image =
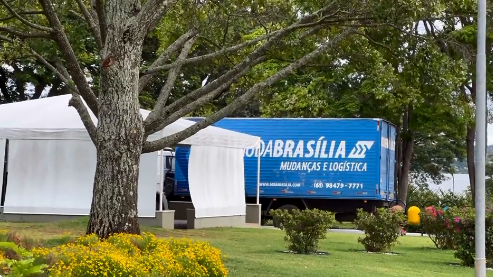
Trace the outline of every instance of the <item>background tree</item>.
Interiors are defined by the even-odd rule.
[[[424,27],[427,33],[434,38],[441,51],[447,55],[452,59],[464,62],[468,67],[468,73],[463,82],[457,90],[459,94],[456,101],[464,103],[464,118],[467,118],[466,125],[467,131],[465,136],[465,140],[467,149],[467,168],[469,176],[470,186],[473,202],[475,198],[475,145],[474,147],[476,129],[475,122],[476,78],[475,72],[476,68],[476,58],[475,54],[477,38],[477,3],[473,1],[456,0],[448,3],[446,11],[451,16],[437,20],[436,18],[430,18],[423,21]],[[487,90],[490,97],[493,90],[492,77],[492,65],[493,51],[492,47],[487,47],[487,81]],[[493,35],[491,11],[488,11],[487,45],[493,45]],[[488,6],[491,6],[492,2],[488,0]]]
[[[355,1],[260,1],[253,4],[242,1],[215,2],[211,1],[114,0],[70,1],[39,0],[39,5],[26,1],[9,2],[1,0],[1,14],[9,19],[2,20],[1,38],[4,42],[2,51],[16,50],[17,55],[29,56],[51,70],[72,93],[70,103],[78,112],[98,152],[90,218],[87,231],[105,237],[115,232],[139,233],[137,202],[137,183],[141,153],[156,151],[166,146],[172,146],[248,103],[253,96],[299,69],[364,26],[373,27],[390,22],[409,21],[415,7],[406,1],[400,1],[389,7],[388,1],[375,1],[365,4]],[[270,54],[287,48],[294,49],[291,61],[252,85],[224,107],[186,130],[165,138],[150,142],[146,138],[180,118],[208,104],[251,71],[260,70],[259,65],[271,59]],[[167,71],[166,78],[151,112],[145,121],[140,114],[139,96],[156,90],[146,89],[159,72]],[[165,44],[161,37],[159,53],[152,64],[142,58],[145,41],[154,31],[158,34],[176,32]],[[191,85],[179,81],[183,71],[198,75]],[[73,12],[86,21],[86,25],[76,24],[67,16]],[[206,85],[196,86],[203,72],[208,72]],[[193,65],[209,63],[202,72],[193,72]],[[179,87],[184,90],[179,99],[173,99],[175,92]],[[90,111],[99,119],[96,127],[90,119]],[[241,15],[241,20],[227,20],[233,15]],[[264,35],[249,38],[251,31]],[[234,53],[234,59],[227,56]]]
[[[465,77],[465,68],[461,61],[456,61],[443,54],[430,38],[425,34],[421,35],[417,32],[418,24],[413,23],[398,30],[382,27],[378,29],[366,30],[364,36],[354,37],[345,41],[343,55],[326,55],[324,59],[318,59],[318,64],[299,70],[284,82],[274,86],[263,94],[262,111],[269,116],[283,117],[287,116],[300,117],[377,117],[386,119],[397,124],[398,132],[396,147],[397,153],[397,183],[400,199],[405,201],[411,172],[420,181],[431,179],[438,182],[443,179],[443,172],[449,170],[456,158],[464,156],[465,148],[462,138],[465,134],[463,115],[464,107],[456,103],[457,89]]]

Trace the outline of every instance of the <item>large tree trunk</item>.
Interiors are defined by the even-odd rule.
[[[470,185],[472,197],[473,205],[475,205],[475,126],[473,123],[471,127],[471,125],[467,127],[466,145],[467,153],[467,165]]]
[[[107,8],[108,28],[105,58],[102,63],[98,104],[99,117],[96,140],[97,154],[97,164],[94,183],[93,199],[87,233],[96,233],[100,238],[105,238],[112,234],[121,232],[139,234],[140,230],[138,222],[137,195],[138,189],[139,167],[144,135],[143,121],[138,100],[139,66],[142,49],[142,42],[138,37],[137,25],[124,25],[134,13],[128,3],[119,4],[111,1]]]
[[[475,177],[475,134],[476,130],[475,121],[475,115],[470,122],[467,127],[466,140],[467,162],[468,171],[473,207],[475,204],[475,184],[476,186]],[[475,104],[476,90],[476,83],[475,79],[472,79],[471,86],[463,85],[461,87],[462,97],[470,101]],[[468,89],[470,93],[470,97],[467,93]]]
[[[123,59],[102,75],[99,105],[99,121],[97,133],[97,162],[94,183],[93,199],[87,233],[94,233],[103,238],[117,232],[134,233],[140,233],[138,221],[137,198],[140,159],[142,148],[143,132],[143,121],[139,109],[139,104],[136,100],[137,96],[136,78],[138,78],[138,71],[125,68],[135,62]]]
[[[398,170],[398,199],[403,203],[407,203],[407,195],[409,183],[409,177],[411,166],[412,157],[414,145],[414,135],[409,125],[411,119],[412,113],[412,107],[409,107],[405,112],[403,118],[403,122],[402,129],[399,133],[399,147],[398,152],[399,160],[397,161],[399,169]]]
[[[409,184],[409,177],[411,166],[412,155],[414,146],[414,138],[403,138],[402,142],[402,153],[403,153],[401,161],[402,163],[401,173],[400,177],[398,181],[398,199],[404,203],[408,202],[407,201],[407,195]]]

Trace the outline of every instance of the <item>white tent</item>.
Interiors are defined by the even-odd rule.
[[[5,213],[56,214],[88,214],[92,196],[92,186],[95,169],[96,151],[76,110],[68,105],[71,95],[66,95],[8,104],[0,105],[0,160],[3,160],[6,138],[9,143],[8,185],[4,207]],[[179,143],[192,146],[189,168],[190,189],[198,217],[245,214],[243,159],[244,149],[258,147],[261,138],[214,127],[208,127]],[[157,152],[142,155],[139,182],[139,216],[154,216],[155,202],[150,200],[155,198],[155,173],[157,157]],[[179,132],[196,123],[180,118],[160,132],[149,136],[150,141]],[[141,110],[142,117],[146,118],[150,111]],[[93,122],[98,122],[93,115]],[[0,174],[3,169],[0,165]]]
[[[0,110],[0,139],[22,140],[29,139],[72,140],[90,140],[89,136],[77,112],[73,107],[69,107],[68,103],[71,97],[69,94],[61,96],[1,105]],[[251,148],[255,147],[260,138],[241,133],[227,130],[211,126],[200,131],[196,134],[182,141],[180,144],[240,148]],[[151,135],[148,140],[153,140],[179,132],[196,123],[182,118],[164,128],[162,132]],[[142,117],[146,118],[151,111],[141,109]],[[93,121],[97,124],[97,120],[90,111]]]

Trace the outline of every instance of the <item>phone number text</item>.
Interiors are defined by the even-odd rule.
[[[352,189],[363,189],[363,184],[361,183],[327,183],[317,182],[313,184],[314,188],[328,188],[345,189],[343,188]]]

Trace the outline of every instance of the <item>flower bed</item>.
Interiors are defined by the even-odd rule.
[[[178,277],[221,277],[229,275],[225,266],[221,252],[207,243],[198,241],[192,241],[188,239],[159,239],[149,232],[141,235],[116,234],[105,240],[101,240],[95,235],[84,236],[67,243],[52,248],[36,247],[29,251],[22,247],[22,239],[10,239],[14,242],[0,242],[0,250],[3,251],[0,273],[3,276],[51,276],[55,277],[74,276],[80,277],[93,276],[122,276],[145,277],[163,276]]]
[[[462,265],[467,266],[474,266],[475,248],[475,209],[471,208],[460,208],[438,209],[435,207],[431,206],[426,208],[425,212],[421,216],[421,220],[423,229],[429,236],[435,244],[438,249],[452,249],[455,251],[454,256],[460,260]],[[487,263],[489,267],[493,266],[493,212],[487,209],[485,222],[486,224],[486,255]]]

